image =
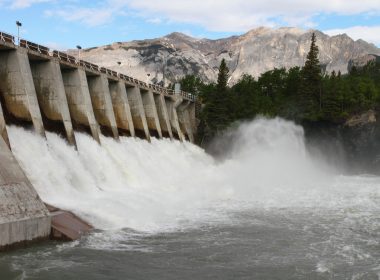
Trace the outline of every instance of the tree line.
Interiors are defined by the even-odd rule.
[[[298,67],[275,69],[263,73],[256,80],[252,75],[244,74],[237,83],[230,87],[228,86],[229,70],[224,59],[220,65],[217,83],[204,83],[200,78],[193,75],[186,76],[180,81],[183,90],[197,94],[203,105],[200,117],[201,121],[198,132],[200,138],[211,137],[229,127],[232,123],[242,120],[249,120],[258,115],[273,117],[277,116],[301,123],[305,121],[327,121],[335,123],[343,123],[352,115],[371,109],[376,109],[380,102],[380,64],[377,60],[371,61],[363,67],[357,68],[353,66],[348,74],[343,75],[339,72],[326,73],[320,63],[318,57],[319,52],[314,33],[311,39],[311,44],[304,67]]]

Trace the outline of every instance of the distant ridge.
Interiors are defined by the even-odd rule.
[[[339,71],[346,73],[350,62],[370,54],[380,55],[380,49],[374,45],[361,40],[354,40],[346,34],[329,36],[317,30],[306,30],[290,27],[284,27],[276,29],[260,27],[241,35],[215,40],[194,38],[185,34],[175,32],[161,38],[115,43],[111,45],[97,47],[86,50],[81,54],[84,59],[109,68],[127,73],[145,81],[156,83],[162,82],[164,71],[167,84],[187,74],[196,74],[206,81],[215,81],[219,64],[223,58],[227,61],[231,76],[230,82],[234,83],[245,73],[257,76],[266,71],[276,68],[298,66],[303,66],[308,51],[312,32],[316,33],[317,41],[320,51],[320,62],[326,66],[327,71]],[[120,66],[117,62],[121,62]]]

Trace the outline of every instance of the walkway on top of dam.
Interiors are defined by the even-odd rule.
[[[160,138],[165,137],[193,142],[197,124],[196,116],[200,106],[194,95],[183,91],[176,91],[145,82],[101,66],[80,59],[61,51],[51,50],[47,47],[19,38],[16,43],[15,36],[8,33],[0,32],[0,97],[4,113],[5,123],[31,122],[36,132],[45,138],[45,129],[65,135],[69,143],[75,146],[75,136],[73,130],[86,131],[100,144],[99,133],[106,135],[113,135],[114,139],[119,139],[119,134],[142,137],[150,141],[151,136]]]
[[[159,93],[167,96],[171,96],[175,94],[174,90],[168,89],[154,84],[150,84],[129,76],[95,64],[79,59],[64,52],[49,49],[50,48],[19,38],[19,45],[16,44],[15,37],[11,34],[0,31],[0,49],[16,49],[18,46],[26,49],[31,57],[36,60],[48,60],[54,57],[58,59],[60,63],[72,68],[83,67],[86,72],[90,72],[95,75],[99,75],[102,73],[106,75],[108,79],[117,81],[121,80],[130,85],[135,86],[147,90],[151,90],[155,93]],[[183,99],[191,102],[195,102],[196,98],[193,94],[182,91],[179,92]]]

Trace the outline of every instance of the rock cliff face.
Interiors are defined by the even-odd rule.
[[[303,123],[306,138],[309,148],[314,155],[320,155],[326,162],[326,160],[333,166],[342,168],[342,173],[356,173],[361,174],[363,173],[380,174],[380,140],[380,122],[377,112],[371,110],[351,118],[344,124],[336,124],[329,122],[319,122]]]
[[[376,62],[380,63],[380,56],[373,54],[368,54],[363,56],[350,60],[348,64],[348,71],[349,71],[354,67],[355,67],[359,69],[366,65],[367,63],[372,62]]]
[[[238,80],[244,72],[257,77],[260,73],[276,68],[298,66],[303,66],[310,45],[311,33],[315,31],[320,52],[320,62],[326,66],[327,71],[340,71],[346,74],[349,61],[371,54],[380,55],[380,49],[373,45],[361,40],[354,41],[345,34],[331,37],[319,31],[313,30],[307,31],[295,28],[286,28],[272,29],[263,27],[252,30],[245,34],[217,40],[201,39],[193,38],[180,33],[173,33],[161,38],[128,42],[119,42],[104,46],[84,50],[81,54],[82,58],[89,61],[149,82],[158,83],[163,81],[163,72],[166,85],[187,74],[196,74],[206,81],[216,81],[218,66],[223,58],[227,61],[231,76],[230,83],[232,84]]]

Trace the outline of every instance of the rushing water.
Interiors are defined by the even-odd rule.
[[[152,143],[137,139],[121,138],[119,143],[110,138],[103,138],[101,147],[87,135],[77,134],[78,152],[56,135],[48,133],[48,142],[23,128],[9,127],[9,135],[14,153],[43,200],[58,207],[73,211],[96,227],[96,231],[78,241],[70,243],[51,242],[0,255],[0,279],[259,279],[380,279],[380,178],[372,176],[344,176],[339,174],[339,169],[328,165],[306,151],[302,128],[280,119],[268,120],[260,119],[242,125],[230,133],[223,158],[216,160],[192,144],[153,139]]]

